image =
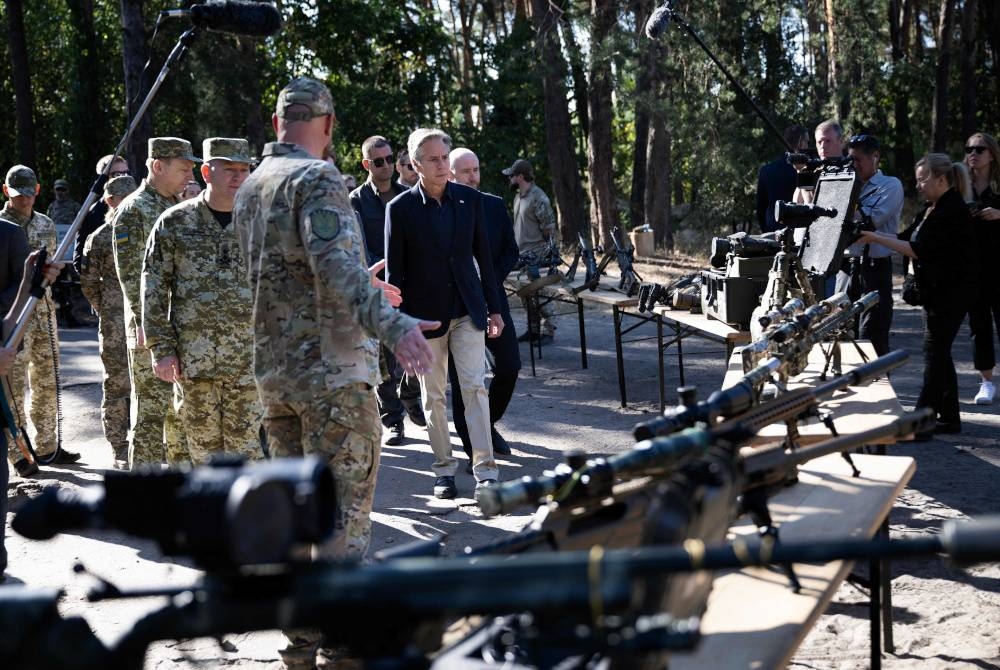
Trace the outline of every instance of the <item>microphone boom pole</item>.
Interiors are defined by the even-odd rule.
[[[796,151],[785,139],[780,131],[758,106],[749,94],[708,47],[693,28],[684,19],[677,11],[672,9],[669,1],[654,10],[646,26],[646,33],[651,39],[655,39],[666,27],[669,21],[673,20],[685,29],[721,71],[737,91],[751,106],[760,118],[765,122],[766,126],[789,152]]]

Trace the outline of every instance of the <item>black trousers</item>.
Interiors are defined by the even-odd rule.
[[[488,397],[491,426],[502,418],[512,398],[521,365],[517,334],[509,311],[503,315],[504,328],[499,338],[486,338],[486,347],[492,355],[491,369],[493,377],[488,390]],[[455,427],[466,454],[471,457],[471,448],[465,414],[465,407],[453,361],[449,356],[449,379],[451,386],[452,414]]]
[[[952,345],[964,319],[967,309],[965,304],[939,304],[932,306],[925,306],[925,334],[923,342],[924,366],[923,385],[916,403],[917,408],[929,407],[935,410],[940,421],[948,423],[958,423],[960,418],[957,376],[952,356]]]
[[[847,291],[850,298],[856,301],[864,292],[879,291],[879,303],[859,318],[859,338],[871,341],[878,357],[889,353],[889,342],[893,313],[892,276],[892,257],[881,258],[869,259],[865,262],[860,258],[852,259],[852,263],[860,264],[860,290],[849,290],[851,279],[849,264],[845,263],[837,277],[836,291]]]
[[[0,459],[0,490],[3,494],[0,498],[0,519],[5,520],[8,508],[7,493],[7,489],[9,481],[9,464],[6,456],[7,450],[7,443],[6,434],[0,425],[0,447],[2,447],[3,455]],[[0,576],[2,576],[7,566],[7,553],[5,547],[5,532],[0,529]]]
[[[991,287],[981,286],[978,299],[969,312],[969,322],[973,343],[973,360],[975,369],[979,371],[988,371],[993,369],[996,363],[994,344],[994,323],[996,327],[996,332],[1000,335],[1000,290]]]
[[[386,427],[390,427],[403,420],[406,411],[418,412],[422,410],[419,380],[416,375],[406,375],[393,354],[388,348],[380,346],[380,368],[384,368],[386,374],[376,390],[377,401],[381,422]]]

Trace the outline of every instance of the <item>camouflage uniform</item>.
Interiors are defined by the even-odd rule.
[[[173,402],[173,385],[158,379],[153,372],[151,354],[147,348],[138,348],[136,331],[141,317],[141,274],[146,240],[159,215],[178,202],[177,196],[165,197],[143,180],[137,189],[120,204],[112,219],[115,242],[114,254],[117,273],[122,287],[132,389],[130,401],[129,467],[144,463],[161,463],[165,455],[170,464],[187,461],[187,451],[181,441],[180,431]],[[177,138],[150,138],[149,155],[157,158],[190,157],[190,144]]]
[[[557,236],[556,219],[548,197],[537,184],[533,184],[523,196],[519,193],[514,198],[514,224],[515,240],[521,253],[534,252],[540,255],[545,252],[549,238]],[[547,335],[554,335],[555,327],[550,306],[546,303],[539,306],[540,324],[529,322],[529,332]],[[528,296],[522,296],[522,302],[527,313],[528,307]]]
[[[54,200],[49,207],[46,214],[57,226],[68,226],[72,224],[81,206],[79,203],[68,198],[64,200]]]
[[[338,169],[293,144],[274,142],[265,146],[262,163],[242,186],[235,199],[234,218],[254,291],[254,364],[271,454],[276,456],[318,454],[325,456],[337,483],[336,534],[318,550],[320,557],[363,557],[370,539],[370,513],[379,457],[381,427],[373,390],[379,379],[377,337],[390,348],[419,322],[392,308],[378,289],[372,287],[365,266],[365,249],[361,230]],[[297,108],[309,109],[302,118],[334,113],[328,89],[315,80],[303,78],[295,80],[279,94],[277,115],[290,122]],[[313,667],[314,650],[321,640],[317,631],[287,631],[292,644],[280,654],[288,667]]]
[[[110,221],[100,227],[87,238],[83,251],[81,266],[81,290],[99,316],[98,329],[100,354],[103,366],[101,415],[105,437],[112,447],[114,458],[119,461],[128,461],[129,398],[131,390],[128,365],[128,350],[125,331],[124,302],[114,263],[114,238]]]
[[[11,370],[11,386],[16,405],[21,408],[20,415],[29,417],[35,430],[33,445],[37,454],[43,457],[55,452],[57,438],[56,431],[57,423],[56,406],[58,359],[58,337],[56,322],[56,308],[51,296],[51,290],[46,288],[44,299],[39,301],[28,322],[23,341],[23,351],[19,353]],[[29,218],[25,218],[7,203],[0,213],[1,218],[21,226],[24,230],[31,250],[40,249],[43,245],[50,253],[56,250],[56,234],[54,222],[43,214],[34,211]],[[20,456],[15,446],[11,445],[7,448],[11,457],[15,462]],[[30,397],[25,397],[25,381],[30,389]]]
[[[142,276],[143,298],[143,322],[147,347],[152,351],[154,360],[177,355],[183,376],[175,386],[178,414],[186,438],[190,462],[203,465],[213,453],[240,454],[252,459],[263,458],[259,437],[261,410],[252,370],[252,315],[253,297],[233,225],[221,226],[208,207],[205,192],[166,211],[158,220],[148,238]]]

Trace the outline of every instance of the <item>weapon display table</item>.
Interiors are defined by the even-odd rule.
[[[888,378],[883,377],[862,386],[853,386],[823,402],[822,410],[832,412],[837,430],[843,434],[855,433],[885,425],[904,412]],[[830,345],[816,345],[810,353],[807,366],[803,373],[789,380],[789,388],[817,385],[825,364],[823,349]],[[861,351],[869,361],[878,358],[873,347],[868,341],[858,341],[856,347],[848,342],[839,343],[842,368],[847,371],[863,363]],[[830,430],[817,418],[811,418],[799,424],[799,444],[804,445],[813,443],[830,437]],[[784,424],[773,424],[760,431],[752,443],[756,446],[779,442],[787,435]],[[742,360],[738,353],[730,357],[728,369],[722,385],[723,390],[733,385],[743,376]],[[885,445],[895,442],[891,440],[876,444],[884,454]]]
[[[665,390],[664,351],[671,346],[675,346],[678,363],[679,386],[685,385],[682,342],[685,338],[694,336],[714,342],[724,343],[726,350],[726,358],[729,359],[735,347],[749,343],[751,339],[749,331],[742,331],[723,322],[713,319],[702,313],[694,314],[686,310],[674,310],[662,305],[657,305],[652,309],[658,320],[658,331],[657,335],[658,349],[659,393],[660,411],[665,409]],[[669,339],[664,338],[663,330],[664,326],[669,330]]]
[[[850,571],[852,562],[836,561],[821,565],[794,564],[803,588],[798,595],[792,591],[783,572],[777,568],[751,568],[721,573],[715,578],[705,614],[701,621],[702,642],[694,653],[673,655],[669,667],[673,670],[784,668]],[[916,463],[909,457],[869,455],[853,455],[862,477],[852,478],[849,466],[838,454],[813,460],[800,467],[799,482],[771,499],[769,507],[780,530],[782,540],[797,542],[843,536],[871,538],[882,529],[896,498],[913,475]],[[872,642],[872,668],[880,665],[877,597],[873,597]],[[757,532],[751,521],[747,520],[731,529],[732,534],[749,535]],[[872,561],[872,581],[878,584],[878,561]]]
[[[529,332],[531,320],[539,318],[539,309],[546,304],[557,302],[575,305],[579,328],[581,361],[581,369],[588,369],[586,338],[583,302],[566,285],[562,280],[562,275],[544,276],[537,280],[531,280],[517,273],[512,273],[503,282],[509,296],[526,297],[529,313],[526,318]],[[538,360],[542,360],[542,346],[539,340],[533,343],[529,341],[529,350],[533,377],[536,373],[535,365],[536,351]]]

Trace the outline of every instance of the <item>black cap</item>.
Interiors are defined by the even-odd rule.
[[[868,153],[878,150],[880,148],[880,144],[878,140],[874,135],[868,134],[858,134],[850,137],[848,141],[848,148],[858,148]]]

